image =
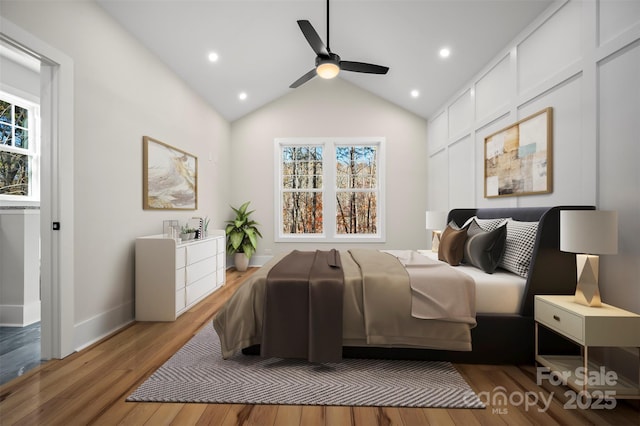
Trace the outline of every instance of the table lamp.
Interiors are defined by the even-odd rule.
[[[577,283],[575,297],[575,302],[589,306],[602,306],[598,284],[599,266],[599,254],[616,254],[618,247],[618,223],[616,211],[587,210],[561,210],[560,215],[560,251],[576,253],[577,275]]]
[[[426,211],[426,230],[432,230],[432,252],[438,252],[441,234],[446,225],[447,216],[447,212],[433,211]]]

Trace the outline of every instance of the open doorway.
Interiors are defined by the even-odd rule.
[[[40,232],[40,160],[41,156],[40,123],[40,61],[4,41],[0,41],[0,362],[2,369],[0,376],[0,385],[27,372],[41,363]]]
[[[73,171],[73,62],[68,56],[4,18],[0,16],[0,41],[39,63],[40,109],[40,218],[39,222],[40,262],[40,356],[42,360],[65,357],[74,351],[74,295],[73,256],[74,252]]]

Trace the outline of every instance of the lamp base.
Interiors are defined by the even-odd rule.
[[[594,307],[598,307],[602,305],[598,284],[599,264],[599,256],[596,255],[576,254],[577,274],[578,280],[575,295],[575,302],[584,305]]]
[[[432,251],[437,253],[439,250],[439,246],[441,235],[441,231],[432,231]]]

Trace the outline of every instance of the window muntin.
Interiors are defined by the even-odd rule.
[[[281,146],[281,183],[280,187],[281,197],[281,230],[282,234],[323,234],[323,228],[323,147],[318,145]]]
[[[377,172],[378,162],[377,158],[378,150],[377,145],[355,145],[345,146],[341,145],[336,147],[336,170],[336,234],[340,235],[347,234],[377,234]]]
[[[384,138],[309,138],[293,139],[276,139],[276,157],[278,174],[276,178],[279,195],[276,211],[276,241],[331,241],[380,242],[384,241],[381,209],[383,197],[383,170],[380,165],[383,158]]]
[[[38,181],[39,161],[37,134],[38,106],[32,103],[5,92],[0,91],[0,200],[16,201],[20,200],[39,201],[39,185]]]

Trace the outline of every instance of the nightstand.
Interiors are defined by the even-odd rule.
[[[640,315],[623,310],[603,303],[601,307],[588,307],[574,302],[574,296],[535,296],[535,359],[537,363],[548,368],[567,385],[578,392],[588,393],[598,390],[607,395],[619,398],[640,398],[640,385],[632,382],[601,366],[594,363],[589,359],[589,347],[619,347],[640,348]],[[581,349],[581,355],[575,356],[553,355],[540,355],[539,340],[539,325],[547,328],[579,345]]]

